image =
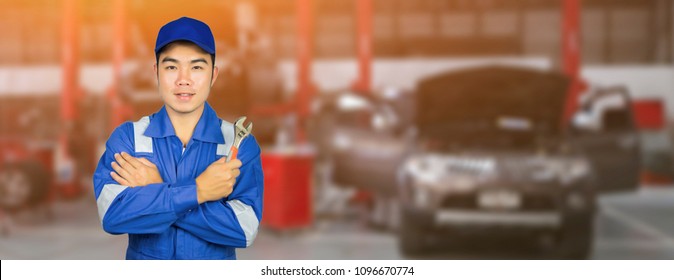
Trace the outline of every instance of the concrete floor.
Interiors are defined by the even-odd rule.
[[[23,213],[13,217],[10,235],[0,237],[0,259],[123,259],[127,242],[126,235],[114,236],[105,233],[101,230],[94,201],[88,197],[76,201],[58,202],[53,205],[54,217],[50,221],[38,211]],[[595,235],[594,259],[674,259],[674,220],[670,217],[674,211],[674,186],[661,187],[645,187],[634,193],[605,195],[600,198],[600,208]],[[398,250],[394,234],[371,229],[352,217],[320,218],[309,228],[288,232],[275,232],[263,227],[254,245],[250,248],[237,251],[240,259],[404,259]],[[531,256],[506,254],[478,254],[467,252],[452,252],[439,254],[431,254],[421,258],[438,259],[490,259],[531,258]]]

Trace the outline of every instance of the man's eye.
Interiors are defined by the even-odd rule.
[[[193,66],[193,69],[197,70],[201,70],[204,68],[201,66]]]
[[[166,66],[165,69],[168,70],[174,70],[178,68],[175,66]]]

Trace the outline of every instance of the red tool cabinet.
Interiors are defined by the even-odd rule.
[[[310,225],[312,221],[312,176],[313,154],[309,153],[298,154],[294,154],[271,152],[263,152],[261,158],[264,174],[264,193],[262,225],[272,229],[279,230],[302,228]]]

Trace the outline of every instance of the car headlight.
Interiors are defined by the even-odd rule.
[[[567,185],[589,176],[590,172],[590,165],[586,159],[582,159],[576,158],[572,159],[566,158],[546,158],[537,160],[532,164],[534,165],[531,173],[531,177],[534,181],[541,182],[557,180],[563,185]]]
[[[560,182],[563,184],[570,184],[579,180],[585,178],[589,176],[591,172],[591,166],[587,159],[572,159],[567,161],[564,168],[560,174]]]
[[[407,173],[411,175],[414,180],[422,184],[435,184],[439,182],[443,171],[439,167],[434,161],[431,157],[423,156],[420,156],[409,159],[406,163],[405,169]]]
[[[496,169],[496,164],[493,158],[464,157],[445,155],[437,155],[427,154],[413,157],[408,160],[405,165],[405,170],[414,180],[417,185],[421,185],[433,188],[451,188],[455,190],[466,190],[472,188],[484,180],[488,180],[494,176]]]

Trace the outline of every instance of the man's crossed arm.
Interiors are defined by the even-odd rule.
[[[196,178],[197,190],[197,197],[199,204],[209,201],[214,201],[226,197],[233,191],[233,187],[236,182],[236,178],[240,175],[240,168],[242,164],[238,159],[226,162],[226,156],[214,162],[203,172]],[[156,165],[144,158],[137,158],[130,155],[128,153],[114,154],[115,161],[111,165],[114,171],[109,173],[113,179],[121,185],[133,187],[142,187],[151,184],[164,182]]]

